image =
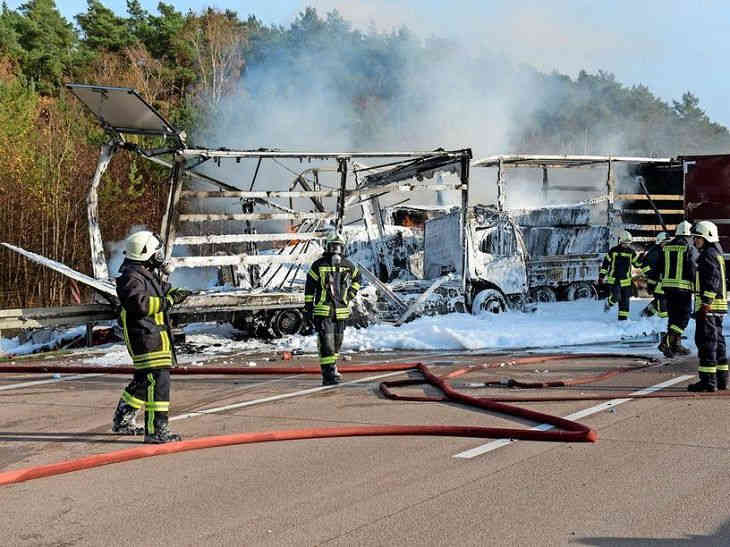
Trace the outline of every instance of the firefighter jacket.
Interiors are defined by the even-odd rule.
[[[662,253],[663,255],[662,245],[656,243],[651,245],[643,256],[640,261],[641,265],[641,270],[647,279],[648,285],[656,285],[661,276],[658,266]]]
[[[143,263],[125,260],[120,269],[121,275],[117,280],[116,290],[122,306],[120,319],[126,344],[135,368],[140,369],[171,367],[173,363],[172,338],[167,312],[173,305],[172,299],[166,296],[171,287],[168,283],[162,281],[148,268]]]
[[[706,244],[701,251],[698,258],[695,288],[695,311],[699,310],[703,304],[708,304],[710,308],[710,313],[726,314],[728,309],[727,296],[726,273],[724,257],[716,244]]]
[[[609,250],[604,259],[600,271],[600,276],[604,278],[606,283],[612,285],[617,285],[623,287],[630,286],[632,279],[632,266],[641,268],[636,252],[630,247],[626,245],[619,244]]]
[[[325,253],[322,257],[315,261],[307,275],[305,289],[305,311],[314,316],[343,320],[350,317],[350,303],[360,289],[360,283],[361,275],[358,267],[343,257],[338,265],[333,263],[333,254]]]
[[[697,251],[693,244],[689,243],[686,238],[680,236],[674,238],[664,245],[662,254],[657,266],[662,278],[661,282],[663,288],[674,288],[688,291],[692,291],[695,279],[697,255]]]

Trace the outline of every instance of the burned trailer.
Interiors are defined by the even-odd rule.
[[[717,226],[720,243],[726,263],[730,258],[730,155],[722,155],[694,156],[679,156],[676,161],[681,162],[683,178],[685,218],[693,223],[703,220],[709,220]],[[730,281],[730,273],[726,270],[726,275]]]
[[[505,155],[476,160],[473,167],[492,168],[496,170],[497,202],[493,213],[511,219],[514,231],[518,231],[525,246],[525,273],[530,297],[533,301],[550,302],[557,300],[573,300],[581,298],[595,298],[598,294],[596,284],[602,259],[620,229],[633,227],[624,220],[623,209],[615,204],[621,197],[616,190],[630,183],[630,169],[619,172],[618,165],[665,165],[668,159],[634,157],[526,155]],[[528,168],[541,170],[539,194],[544,205],[531,208],[507,208],[506,171],[515,168]],[[570,170],[604,168],[606,173],[597,177],[589,171],[570,184],[552,184],[548,173],[555,168]],[[555,200],[554,195],[570,196],[571,202],[565,205],[564,198]],[[488,242],[475,249],[489,248]],[[535,184],[535,180],[528,182],[528,186]]]
[[[193,321],[229,321],[252,336],[277,336],[297,333],[306,327],[304,316],[304,281],[309,264],[322,253],[320,242],[331,229],[342,230],[348,211],[407,178],[421,178],[442,164],[465,163],[472,157],[469,151],[401,152],[303,152],[266,149],[242,150],[188,146],[185,134],[176,129],[133,89],[68,83],[67,88],[89,109],[109,137],[103,146],[87,196],[93,278],[113,287],[98,216],[98,195],[104,173],[114,155],[124,150],[168,169],[169,194],[159,230],[172,284],[194,288],[189,281],[194,278],[202,284],[181,306],[172,309],[175,324]],[[361,160],[374,162],[358,180],[357,164]],[[66,274],[62,266],[44,259],[44,264]],[[113,306],[114,289],[103,292]],[[153,139],[155,146],[146,146]]]
[[[673,230],[680,221],[687,220],[693,223],[703,220],[710,220],[717,226],[720,242],[726,262],[730,257],[730,155],[726,154],[679,156],[664,165],[638,165],[634,175],[641,178],[647,190],[647,194],[629,195],[625,196],[628,202],[626,211],[632,213],[650,200],[658,207],[667,230]],[[661,226],[643,226],[644,229],[657,231]]]

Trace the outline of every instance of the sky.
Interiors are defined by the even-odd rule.
[[[336,9],[347,19],[364,29],[373,24],[382,32],[404,25],[423,38],[434,36],[458,39],[469,47],[502,52],[517,62],[524,62],[546,72],[556,71],[575,77],[579,70],[612,72],[623,85],[646,84],[655,95],[668,102],[679,99],[684,92],[690,91],[700,98],[700,105],[714,121],[730,127],[730,102],[726,99],[730,86],[730,72],[722,68],[730,55],[730,9],[725,1],[717,0],[693,2],[662,0],[596,2],[592,0],[567,0],[551,2],[536,0],[509,1],[461,0],[450,2],[434,0],[251,0],[244,2],[233,0],[172,0],[172,4],[180,11],[198,11],[208,6],[236,11],[241,18],[253,13],[266,24],[288,25],[306,6],[313,6],[323,13]],[[86,0],[56,0],[59,11],[69,20],[87,9]],[[102,0],[105,5],[121,15],[126,15],[126,0]],[[157,0],[142,0],[142,4],[149,12],[156,13]],[[22,4],[22,0],[9,0],[8,5],[12,10]]]

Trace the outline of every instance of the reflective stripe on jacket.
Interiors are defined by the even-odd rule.
[[[648,284],[652,285],[656,285],[661,276],[658,266],[663,252],[661,244],[656,244],[651,245],[643,256],[640,261],[641,265],[641,270],[647,279]]]
[[[636,253],[632,248],[625,245],[617,245],[608,251],[603,261],[600,271],[600,275],[605,277],[606,284],[623,286],[627,286],[631,285],[632,275],[632,267],[641,268]]]
[[[350,303],[360,289],[360,282],[361,276],[359,268],[343,257],[339,264],[333,264],[333,254],[326,253],[313,263],[307,275],[305,289],[305,310],[316,316],[329,317],[343,320],[350,317]]]
[[[697,254],[696,249],[684,237],[677,237],[664,245],[663,252],[658,264],[658,268],[662,278],[662,286],[665,288],[672,288],[691,291],[693,288],[695,278]]]
[[[701,251],[697,263],[697,270],[695,288],[695,310],[699,310],[703,304],[709,304],[712,313],[726,313],[728,309],[725,262],[722,254],[714,244],[706,244]]]
[[[151,271],[142,264],[126,260],[120,269],[121,275],[117,280],[116,290],[122,306],[120,318],[126,345],[135,367],[141,369],[173,366],[172,341],[167,313],[172,303],[165,297],[171,286],[161,280]]]

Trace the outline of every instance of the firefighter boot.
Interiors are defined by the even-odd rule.
[[[668,342],[668,332],[661,332],[661,338],[660,343],[657,348],[663,353],[665,357],[670,358],[674,357],[674,354]]]
[[[681,343],[682,335],[676,332],[669,332],[667,337],[667,341],[672,351],[676,355],[688,355],[691,353],[689,349],[685,347]]]
[[[334,374],[335,378],[339,381],[342,379],[342,375],[338,370],[336,363],[334,366],[333,364],[334,370]]]
[[[144,428],[136,425],[135,422],[135,416],[137,409],[128,404],[122,399],[120,399],[113,418],[112,432],[124,435],[140,435],[144,433]]]
[[[149,444],[163,444],[182,440],[181,435],[170,432],[168,425],[168,417],[167,412],[161,412],[155,412],[153,421],[154,427],[151,431],[145,431],[144,443]]]
[[[716,392],[716,374],[714,373],[699,372],[699,382],[692,384],[688,385],[687,390],[691,392]]]
[[[716,374],[717,386],[717,390],[727,390],[728,380],[728,370],[717,370]]]
[[[339,384],[339,381],[335,375],[335,365],[321,365],[322,377],[322,385],[327,386]]]

